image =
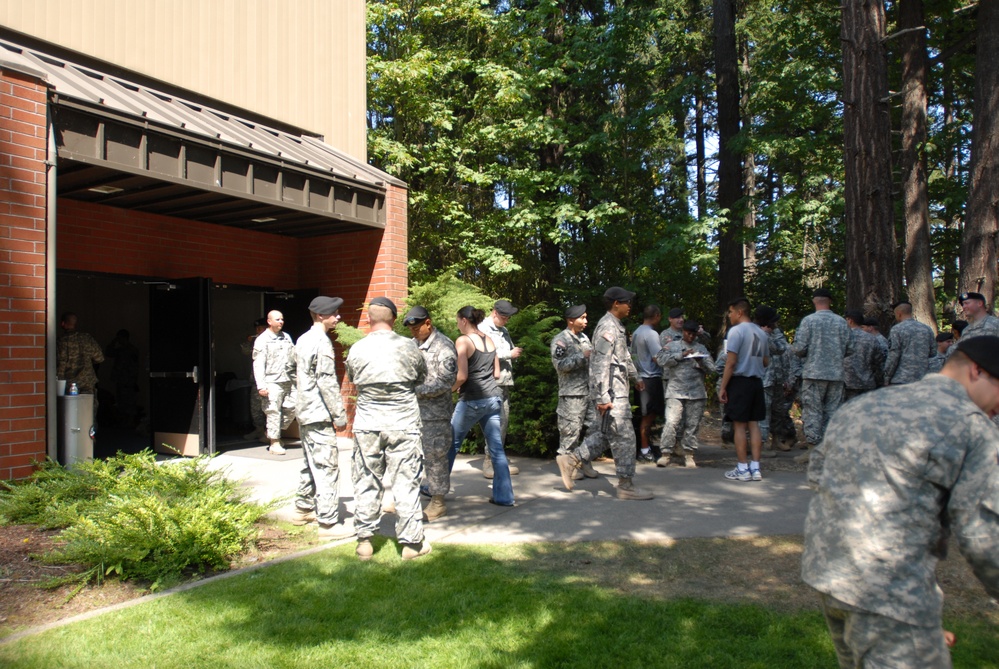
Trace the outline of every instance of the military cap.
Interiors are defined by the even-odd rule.
[[[824,288],[817,288],[813,293],[813,298],[832,298],[832,294],[828,289]]]
[[[266,317],[262,317],[257,319],[254,321],[254,326],[268,327],[268,321]]]
[[[959,303],[963,304],[966,300],[973,299],[980,300],[984,304],[986,300],[983,294],[976,292],[965,292],[960,295],[958,299]]]
[[[941,342],[951,341],[953,338],[953,332],[941,332],[936,335],[936,340],[938,343]]]
[[[952,324],[951,328],[953,333],[955,330],[959,335],[963,333],[964,329],[969,325],[967,321],[963,320],[955,320]]]
[[[865,317],[863,320],[863,325],[865,326],[880,327],[880,323],[878,319],[874,317]]]
[[[587,309],[585,305],[577,305],[569,307],[565,310],[564,314],[565,318],[570,320],[575,319],[580,317],[586,313]]]
[[[669,310],[668,314],[668,318],[681,318],[684,314],[684,309],[676,307]]]
[[[497,300],[494,304],[494,310],[502,316],[512,316],[518,313],[519,309],[513,306],[511,302],[507,300]]]
[[[320,315],[330,315],[338,311],[343,303],[343,299],[339,297],[320,296],[315,298],[310,302],[309,311]]]
[[[389,298],[380,296],[372,299],[369,303],[369,306],[382,306],[388,308],[391,312],[394,319],[397,315],[397,310],[396,306]]]
[[[691,319],[688,319],[683,322],[682,329],[686,331],[698,332],[700,326],[697,322]]]
[[[866,325],[866,320],[862,311],[858,309],[849,309],[844,312],[844,318],[851,320],[856,323],[860,325]]]
[[[757,323],[767,325],[774,323],[778,320],[778,314],[774,308],[764,305],[760,305],[756,307],[754,314],[754,319]]]
[[[430,318],[429,313],[425,307],[417,305],[409,310],[404,317],[403,322],[405,326],[411,326],[424,321]]]
[[[963,353],[991,376],[999,379],[999,337],[989,335],[963,339],[957,345],[957,350]]]
[[[607,289],[604,294],[604,298],[618,302],[629,302],[633,300],[636,294],[637,293],[632,292],[620,287],[615,286]]]

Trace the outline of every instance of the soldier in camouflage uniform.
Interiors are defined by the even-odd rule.
[[[589,360],[592,348],[591,342],[584,332],[588,322],[585,305],[575,305],[565,310],[567,327],[553,338],[550,349],[552,363],[558,377],[559,389],[557,415],[560,438],[558,455],[569,453],[580,444],[584,429],[598,429],[595,406],[589,397]],[[584,460],[574,479],[597,478],[598,474],[588,460]]]
[[[765,418],[759,422],[762,445],[767,448],[772,431],[771,419],[776,394],[783,394],[783,365],[775,364],[776,360],[782,358],[787,351],[788,347],[786,340],[782,335],[778,337],[774,335],[779,318],[775,309],[765,305],[759,305],[754,312],[754,321],[767,335],[770,364],[765,368],[763,379],[766,413]],[[765,450],[764,454],[775,455],[771,446]]]
[[[94,411],[96,416],[97,405],[96,390],[98,380],[94,365],[104,362],[104,354],[100,346],[92,336],[76,329],[78,319],[76,314],[68,312],[62,315],[60,324],[64,332],[57,342],[57,378],[66,380],[67,384],[76,382],[80,394],[94,394]]]
[[[423,474],[423,451],[421,441],[421,410],[417,398],[417,388],[427,378],[427,366],[423,355],[414,341],[392,332],[397,313],[394,303],[384,296],[370,300],[368,311],[371,333],[351,347],[346,360],[346,373],[358,390],[353,427],[355,448],[353,453],[352,468],[356,504],[355,519],[358,538],[356,553],[361,560],[368,560],[374,552],[370,540],[378,528],[386,473],[391,480],[396,516],[396,536],[402,547],[402,559],[409,560],[428,554],[432,546],[425,540],[418,486]]]
[[[635,294],[620,287],[611,287],[604,293],[604,302],[608,311],[600,320],[593,336],[593,348],[590,359],[589,376],[590,397],[599,413],[599,428],[587,434],[584,443],[569,453],[556,458],[565,488],[571,491],[574,486],[574,471],[582,466],[582,462],[600,455],[608,442],[612,451],[619,480],[617,495],[621,499],[644,500],[653,498],[653,493],[635,487],[632,480],[635,470],[635,432],[631,417],[629,381],[635,382],[640,390],[644,387],[638,376],[628,348],[625,328],[621,320],[629,315]]]
[[[427,491],[432,499],[424,511],[424,520],[431,521],[446,515],[445,495],[450,491],[450,465],[448,456],[453,437],[450,421],[453,409],[452,389],[457,373],[457,355],[454,343],[434,327],[429,312],[422,306],[414,306],[405,316],[403,322],[410,330],[426,363],[427,375],[424,381],[415,388],[422,425],[421,435],[423,448]]]
[[[796,370],[799,363],[778,323],[774,322],[769,328],[763,328],[768,334],[771,350],[783,350],[780,355],[771,355],[770,364],[766,369],[766,375],[770,376],[771,386],[769,390],[770,411],[768,417],[768,430],[772,438],[772,447],[786,452],[792,448],[797,438],[796,426],[790,416],[790,410],[794,400],[796,384]],[[765,375],[765,390],[767,380]]]
[[[267,318],[268,327],[255,340],[252,353],[254,377],[257,388],[257,393],[262,399],[262,408],[266,417],[266,435],[270,443],[268,451],[277,455],[284,455],[286,452],[281,441],[281,432],[289,427],[295,418],[296,399],[295,382],[295,369],[296,365],[294,349],[295,345],[289,334],[283,332],[284,319],[282,312],[274,310],[268,313]]]
[[[254,430],[248,434],[242,435],[244,439],[250,440],[257,439],[264,443],[268,443],[266,436],[266,417],[263,411],[261,397],[257,391],[256,380],[254,376],[252,361],[253,347],[257,337],[267,328],[267,318],[261,318],[254,321],[255,333],[247,338],[240,346],[241,353],[251,359],[250,378],[252,383],[250,397],[250,413]]]
[[[844,359],[844,367],[845,401],[871,390],[884,385],[883,374],[885,358],[877,339],[863,329],[864,315],[860,310],[847,310],[844,315],[853,337],[852,351]]]
[[[834,417],[809,466],[808,480],[817,490],[807,513],[802,579],[820,593],[826,619],[842,667],[952,667],[941,622],[942,593],[935,580],[936,561],[944,557],[952,532],[964,556],[991,597],[999,597],[999,466],[996,455],[996,431],[987,418],[999,412],[999,337],[982,337],[961,342],[941,372],[911,384],[886,388],[862,395]]]
[[[294,522],[298,524],[308,523],[314,518],[318,520],[320,539],[342,539],[355,535],[352,525],[339,522],[339,453],[335,428],[344,428],[348,424],[335,367],[335,353],[327,333],[336,327],[339,317],[338,310],[343,302],[342,298],[321,296],[312,300],[309,309],[313,324],[309,331],[300,336],[296,345],[297,412],[304,458],[296,500],[297,517]]]
[[[792,348],[796,355],[803,358],[801,396],[803,430],[809,449],[814,448],[822,439],[827,423],[843,401],[844,388],[843,377],[843,359],[851,352],[852,340],[850,330],[845,320],[830,310],[831,294],[827,289],[820,288],[813,292],[814,313],[805,317],[799,325]],[[808,460],[808,453],[797,459],[803,462]]]
[[[999,318],[987,313],[985,306],[985,298],[981,293],[973,292],[965,292],[958,297],[968,324],[961,333],[961,338],[971,338],[984,335],[999,336]]]
[[[880,331],[880,324],[877,318],[873,317],[864,317],[863,330],[869,334],[874,336],[881,350],[883,357],[887,357],[889,346],[888,341]]]
[[[953,343],[953,334],[950,332],[941,332],[936,337],[936,343],[937,351],[934,357],[930,359],[928,366],[928,373],[939,373],[947,359],[949,350]]]
[[[684,467],[696,467],[694,455],[698,447],[697,433],[706,403],[707,396],[704,381],[706,375],[714,371],[713,361],[705,346],[696,341],[700,325],[694,321],[688,320],[683,323],[683,335],[681,341],[671,341],[656,356],[657,363],[665,370],[669,369],[669,380],[665,390],[665,422],[661,439],[661,455],[656,466],[664,467],[671,464],[670,459],[677,441],[682,449]]]
[[[889,349],[885,363],[885,371],[884,375],[886,384],[897,385],[909,383],[919,380],[927,373],[929,359],[936,354],[935,336],[931,328],[915,320],[912,316],[912,308],[910,303],[903,301],[895,305],[894,310],[897,323],[892,328],[889,335]]]

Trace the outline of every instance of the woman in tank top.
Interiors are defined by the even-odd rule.
[[[455,342],[457,353],[457,378],[452,390],[459,391],[459,398],[453,413],[451,423],[453,435],[451,454],[452,463],[463,440],[473,425],[478,423],[482,429],[487,443],[487,453],[494,467],[493,494],[489,501],[500,506],[514,506],[514,498],[508,462],[503,446],[501,434],[501,420],[502,394],[496,382],[500,374],[500,368],[495,346],[491,339],[478,330],[477,326],[485,317],[484,311],[467,306],[457,311],[457,325],[461,334]]]

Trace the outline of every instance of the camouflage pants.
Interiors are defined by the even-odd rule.
[[[450,421],[424,421],[422,429],[422,442],[423,446],[426,484],[431,495],[446,495],[450,490],[450,472],[449,451],[451,447],[453,438]]]
[[[580,444],[584,429],[597,423],[595,405],[587,396],[560,396],[558,401],[557,418],[560,437],[558,454],[566,454],[572,451]]]
[[[300,480],[297,492],[296,508],[303,511],[314,511],[319,524],[333,525],[339,520],[339,494],[338,490],[339,474],[339,453],[336,434],[332,423],[314,423],[299,426],[304,458],[304,465],[300,473]]]
[[[501,442],[505,448],[509,421],[510,409],[510,398],[512,386],[499,386],[502,393],[502,404],[500,418]]]
[[[266,417],[266,431],[268,439],[273,441],[281,439],[281,431],[288,428],[295,418],[296,404],[296,392],[291,381],[282,383],[271,383],[265,384],[268,392],[268,397],[260,397],[263,411]]]
[[[595,423],[575,453],[580,459],[588,461],[599,457],[609,445],[615,462],[616,476],[630,478],[634,476],[636,457],[636,437],[629,398],[614,399],[612,407],[601,417],[594,407]]]
[[[263,399],[259,394],[255,385],[250,387],[250,412],[253,425],[256,428],[266,428],[266,417],[263,411],[262,401]]]
[[[767,390],[772,392],[770,399],[770,409],[768,414],[769,422],[769,433],[778,438],[796,438],[796,429],[793,421],[790,416],[790,410],[793,403],[793,395],[786,395],[782,385],[777,385]]]
[[[761,434],[761,439],[763,446],[767,445],[771,432],[770,428],[771,422],[771,414],[774,396],[776,392],[775,386],[764,387],[765,407],[766,407],[764,419],[758,423]]]
[[[805,438],[810,445],[816,445],[821,442],[827,425],[832,415],[842,403],[843,399],[844,383],[840,381],[832,381],[808,379],[804,379],[801,388],[802,419]]]
[[[826,594],[821,594],[823,612],[833,641],[841,669],[886,669],[898,667],[917,667],[929,669],[948,669],[952,668],[951,657],[944,638],[942,622],[927,627],[915,626],[861,610],[840,601]]]
[[[671,453],[679,455],[684,451],[692,453],[697,450],[698,446],[697,434],[707,399],[687,399],[665,398],[665,424],[662,432],[660,448],[664,455]]]
[[[356,500],[355,523],[358,539],[370,538],[377,531],[380,521],[382,499],[384,491],[383,480],[387,478],[393,481],[391,488],[396,509],[396,537],[401,544],[419,544],[424,538],[421,506],[419,500],[419,484],[423,474],[423,454],[419,432],[397,431],[354,431],[355,446],[352,458],[352,475]]]

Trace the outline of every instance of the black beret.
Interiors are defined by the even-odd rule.
[[[959,303],[963,304],[964,301],[971,299],[975,299],[979,300],[984,303],[986,302],[984,295],[980,293],[976,292],[965,292],[960,295],[958,299]]]
[[[409,326],[422,322],[430,318],[429,313],[425,307],[417,305],[410,309],[406,314],[403,321],[404,325]]]
[[[637,293],[632,292],[620,287],[615,286],[607,289],[604,294],[604,298],[618,302],[629,302],[633,300],[636,294]]]
[[[936,335],[936,340],[938,343],[941,342],[951,341],[953,338],[953,332],[941,332]]]
[[[880,328],[880,323],[878,319],[874,317],[865,317],[863,321],[863,326],[871,326]]]
[[[267,327],[268,325],[268,320],[266,317],[262,317],[257,319],[254,321],[254,326],[258,326]]]
[[[565,310],[564,315],[566,319],[575,319],[580,317],[585,314],[587,310],[586,305],[576,305],[570,307]]]
[[[851,320],[858,324],[865,325],[865,317],[862,311],[858,309],[849,309],[844,312],[844,318]]]
[[[754,320],[759,324],[769,325],[777,321],[778,317],[776,310],[771,307],[765,305],[761,305],[756,307],[754,314]]]
[[[511,302],[507,300],[497,300],[494,304],[494,310],[500,315],[509,317],[518,313],[519,309],[513,306]]]
[[[700,326],[695,320],[688,319],[683,322],[682,329],[686,331],[697,332]]]
[[[330,315],[337,312],[343,303],[343,299],[338,297],[319,296],[315,298],[310,302],[309,311],[321,315]]]
[[[955,320],[952,324],[951,329],[959,334],[963,333],[964,329],[969,325],[967,321],[961,320]]]
[[[397,310],[396,306],[389,298],[385,297],[377,297],[372,299],[369,303],[369,307],[377,305],[382,306],[388,308],[392,313],[394,319],[397,315]]]
[[[824,288],[817,288],[813,293],[813,298],[830,298],[831,300],[832,294],[828,289]]]
[[[681,308],[671,308],[668,313],[668,318],[681,318],[684,314],[684,310]]]
[[[957,350],[963,353],[987,372],[992,377],[999,378],[999,337],[993,336],[980,336],[961,340],[957,345]]]

